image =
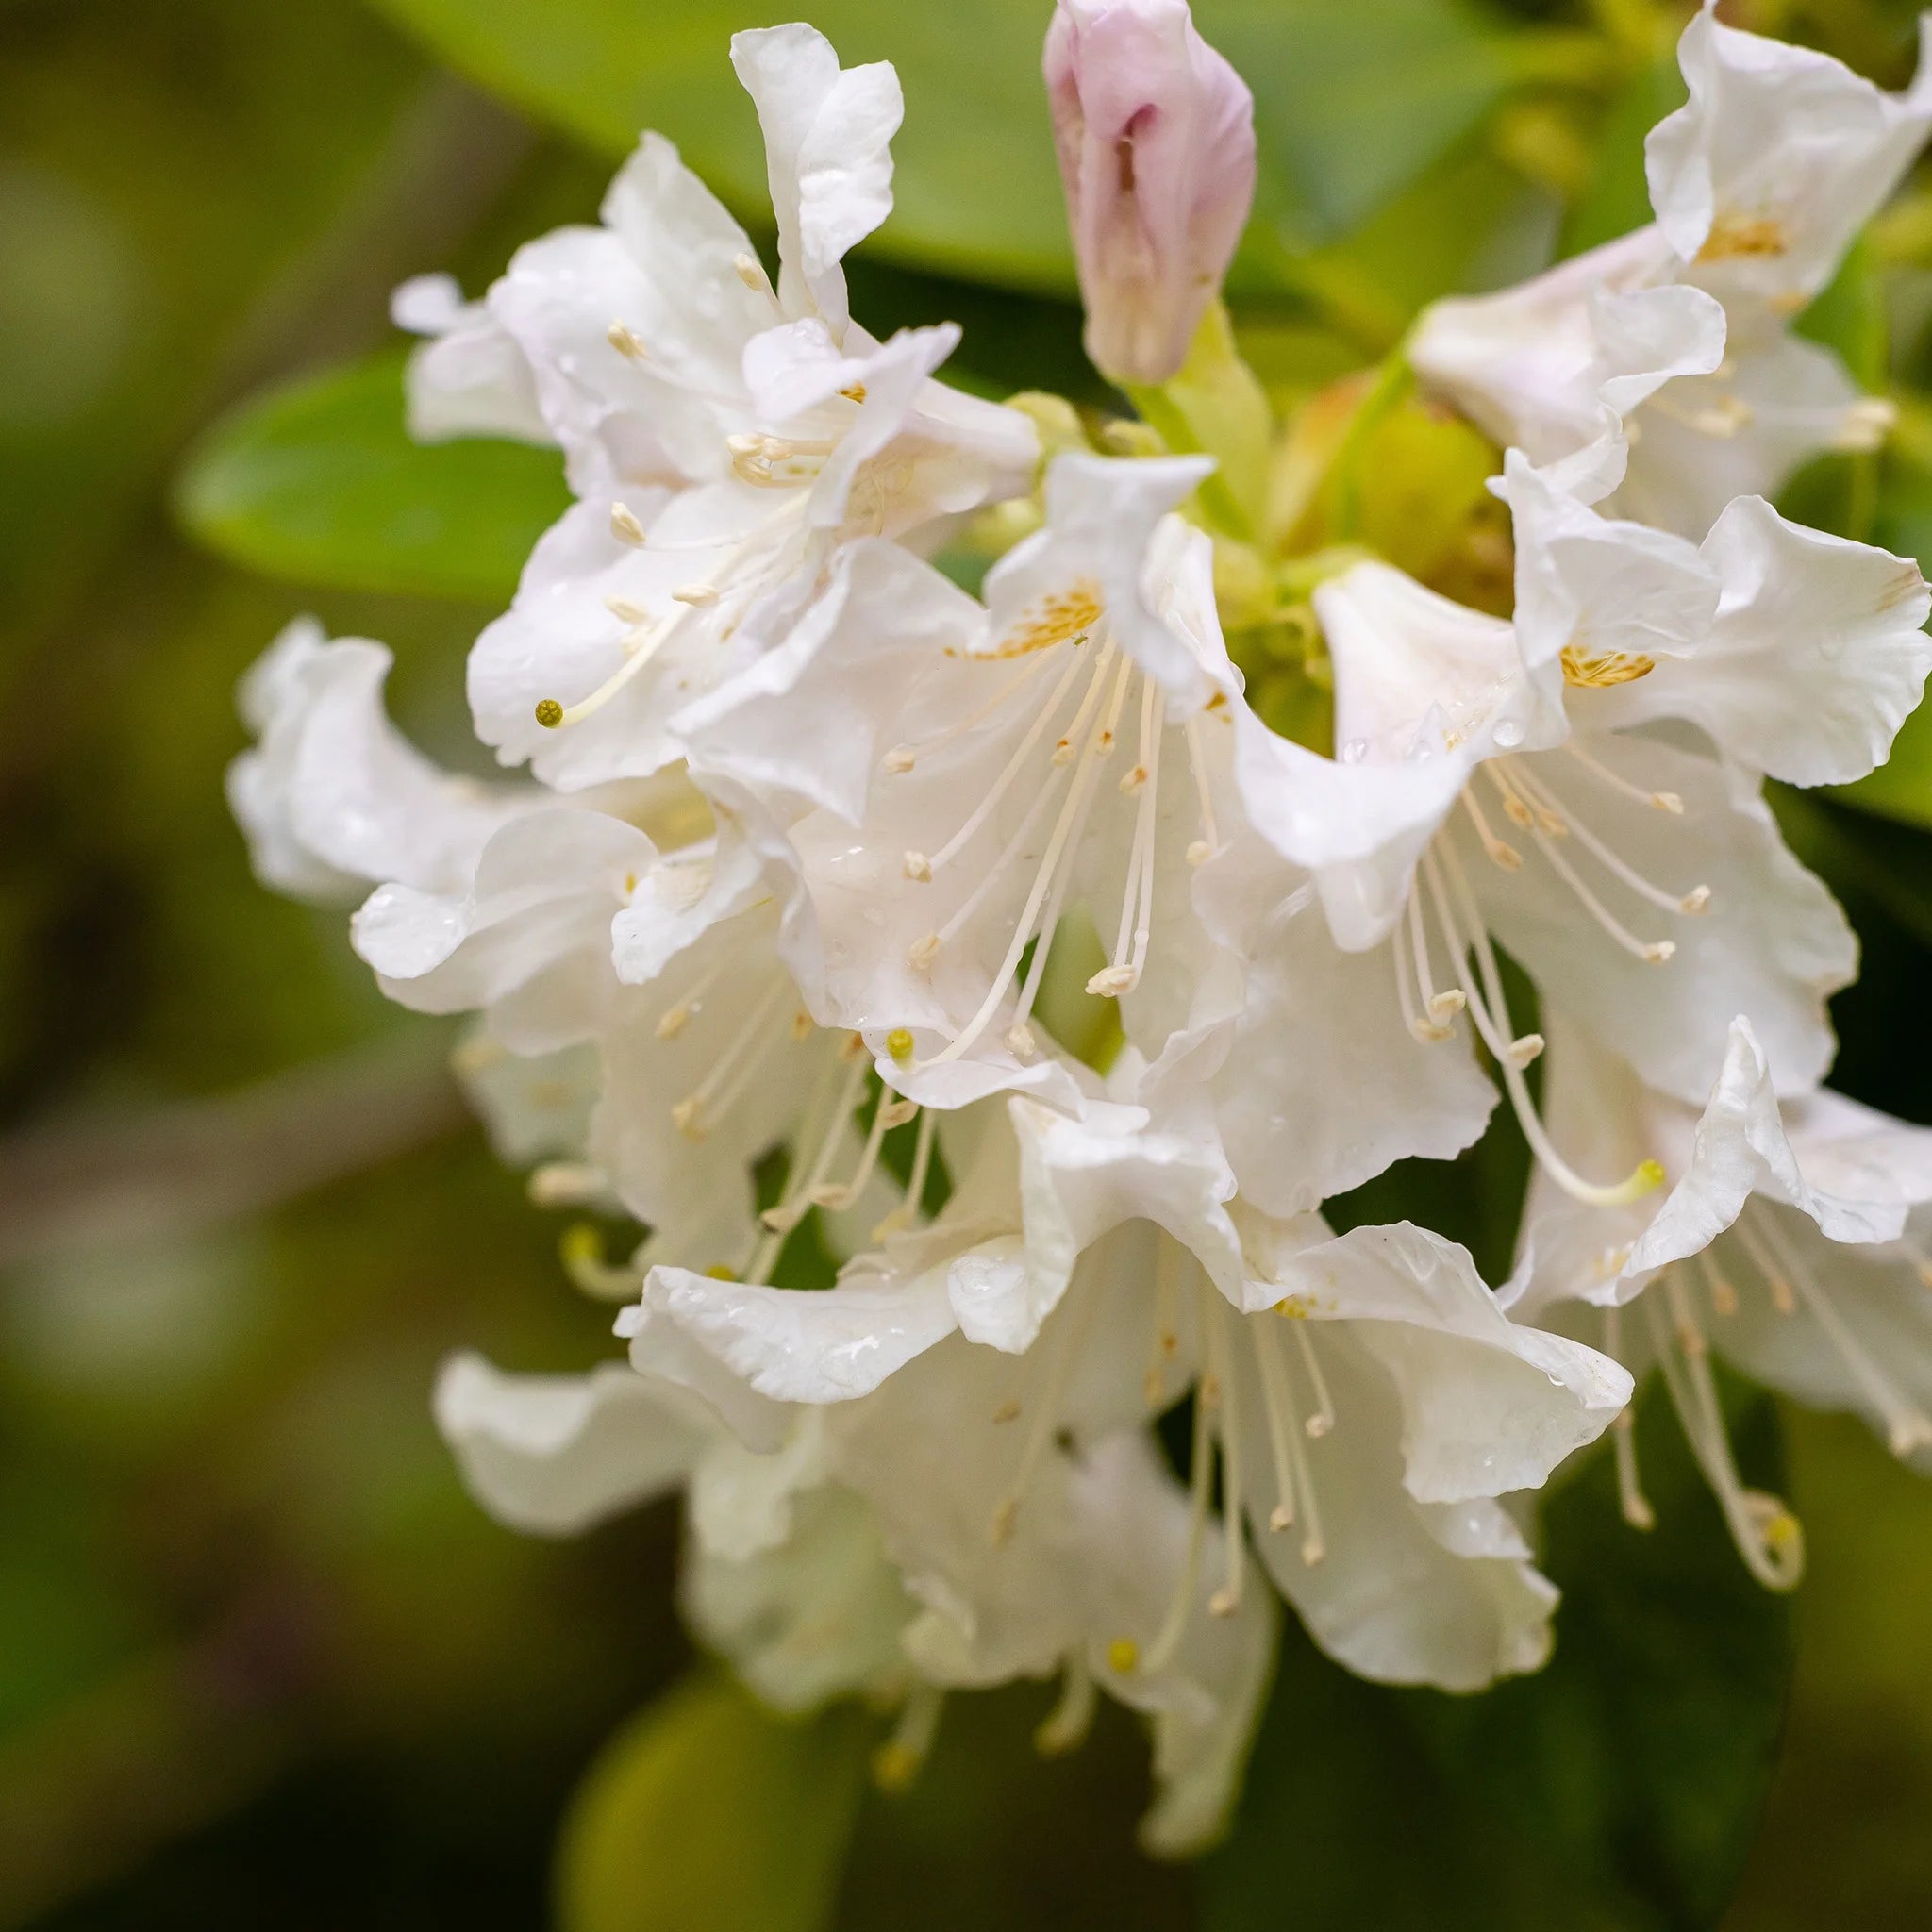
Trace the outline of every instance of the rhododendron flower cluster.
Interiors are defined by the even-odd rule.
[[[1198,1848],[1228,1816],[1284,1608],[1337,1660],[1372,1679],[1471,1691],[1545,1661],[1556,1593],[1535,1560],[1535,1493],[1607,1433],[1631,1525],[1652,1521],[1628,1421],[1636,1379],[1657,1374],[1752,1572],[1784,1588],[1803,1561],[1797,1520],[1737,1474],[1710,1357],[1807,1400],[1864,1412],[1899,1455],[1932,1468],[1932,1138],[1831,1094],[1826,998],[1855,975],[1855,941],[1830,893],[1785,847],[1763,787],[1850,781],[1881,763],[1932,666],[1927,591],[1913,562],[1787,521],[1767,500],[1808,455],[1874,445],[1889,416],[1790,321],[1821,288],[1932,127],[1927,83],[1894,98],[1824,58],[1695,18],[1680,49],[1690,98],[1649,137],[1655,224],[1504,293],[1438,304],[1355,405],[1411,384],[1491,439],[1513,578],[1490,599],[1351,546],[1293,555],[1217,433],[1203,391],[1256,397],[1219,296],[1256,182],[1249,95],[1176,0],[1061,0],[1044,63],[1093,358],[1145,422],[949,387],[950,325],[874,338],[851,312],[841,258],[889,215],[899,84],[801,25],[739,34],[730,54],[766,134],[776,271],[664,139],[646,133],[590,226],[532,242],[478,302],[431,279],[400,291],[419,435],[512,434],[559,448],[575,497],[468,666],[477,734],[516,774],[483,786],[439,772],[385,721],[383,650],[292,626],[250,676],[232,799],[267,882],[354,901],[353,944],[395,1001],[472,1020],[458,1063],[502,1150],[530,1165],[538,1200],[636,1222],[635,1250],[614,1254],[580,1221],[563,1240],[570,1276],[613,1304],[625,1353],[580,1380],[452,1361],[436,1413],[476,1496],[511,1524],[559,1534],[670,1490],[686,1499],[688,1618],[767,1700],[791,1709],[862,1690],[901,1709],[881,1774],[914,1770],[947,1691],[1034,1676],[1063,1685],[1043,1741],[1074,1744],[1102,1691],[1147,1716],[1155,1741],[1154,1847]],[[1513,1278],[1487,1283],[1463,1247],[1410,1222],[1336,1228],[1323,1206],[1408,1157],[1457,1157],[1503,1101],[1535,1161]],[[1254,639],[1293,619],[1310,705],[1257,708]],[[830,1285],[790,1286],[807,1243],[841,1262]]]

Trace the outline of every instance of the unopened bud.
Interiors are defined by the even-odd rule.
[[[1248,215],[1257,178],[1252,93],[1231,65],[1199,37],[1184,0],[1060,0],[1046,38],[1043,63],[1087,321],[1085,344],[1095,366],[1116,382],[1140,385],[1162,384],[1179,371],[1207,305],[1216,296]]]

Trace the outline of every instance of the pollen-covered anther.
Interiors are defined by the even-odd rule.
[[[1239,1591],[1231,1588],[1218,1589],[1209,1598],[1208,1606],[1210,1616],[1223,1619],[1232,1616],[1239,1607]]]
[[[1641,957],[1647,963],[1664,963],[1674,958],[1677,949],[1674,941],[1665,940],[1649,942],[1643,948]]]
[[[1699,885],[1684,895],[1679,902],[1679,910],[1688,915],[1700,915],[1708,908],[1712,894],[1708,886]]]
[[[1117,998],[1131,991],[1139,977],[1132,967],[1115,964],[1102,969],[1091,975],[1086,985],[1086,990],[1089,994],[1104,998]]]
[[[1544,1037],[1539,1033],[1531,1033],[1517,1037],[1508,1044],[1507,1057],[1511,1064],[1520,1069],[1528,1067],[1543,1053],[1546,1043]]]
[[[647,541],[644,525],[628,506],[620,501],[612,504],[610,513],[610,525],[613,536],[619,541],[634,547],[641,546]]]
[[[915,850],[907,850],[903,856],[902,866],[903,874],[909,881],[920,883],[929,883],[933,874],[931,859],[924,854]]]
[[[691,608],[705,608],[714,605],[719,601],[721,593],[716,587],[708,583],[692,583],[675,589],[671,593],[674,600]]]
[[[649,359],[649,353],[646,345],[641,337],[622,321],[612,321],[606,334],[611,345],[620,355],[629,359],[641,362]]]
[[[1429,1018],[1440,1025],[1464,1011],[1467,1006],[1467,995],[1460,987],[1434,993],[1428,1000]]]
[[[917,972],[928,971],[938,958],[941,946],[941,941],[937,931],[925,935],[908,947],[907,958],[908,965]]]
[[[1185,858],[1188,865],[1196,868],[1205,863],[1212,855],[1212,848],[1206,840],[1195,840],[1189,844],[1185,852]]]
[[[1057,767],[1064,767],[1073,763],[1075,754],[1074,746],[1071,738],[1063,737],[1057,741],[1051,756],[1051,763]]]
[[[755,291],[767,291],[770,287],[769,278],[762,265],[756,257],[746,252],[741,252],[734,258],[733,265],[734,271],[742,284]]]
[[[652,621],[652,613],[642,606],[620,595],[612,595],[604,599],[607,609],[622,622],[634,625],[645,625]]]
[[[889,750],[882,760],[884,771],[893,774],[902,774],[914,769],[916,760],[915,754],[910,747],[901,745]]]
[[[689,1002],[679,1001],[665,1010],[658,1019],[655,1028],[655,1036],[660,1040],[672,1040],[681,1034],[691,1018],[692,1008]]]
[[[1145,766],[1138,764],[1121,777],[1118,788],[1123,795],[1135,796],[1147,785],[1148,774]]]
[[[702,1141],[707,1136],[708,1130],[702,1118],[703,1103],[697,1095],[691,1093],[675,1103],[670,1112],[674,1127],[684,1137],[693,1141]]]
[[[1024,1021],[1016,1023],[1008,1029],[1005,1039],[1010,1050],[1021,1059],[1029,1059],[1038,1052],[1038,1042],[1032,1029]]]
[[[991,1418],[992,1422],[997,1424],[1009,1424],[1021,1415],[1021,1405],[1017,1398],[1008,1397],[995,1409]]]

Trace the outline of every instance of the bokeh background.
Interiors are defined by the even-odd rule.
[[[388,290],[412,272],[448,268],[478,292],[522,238],[593,213],[614,158],[647,111],[755,215],[755,128],[724,61],[728,30],[791,10],[708,1],[0,0],[0,1932],[543,1924],[558,1822],[598,1747],[691,1664],[671,1601],[677,1524],[668,1507],[556,1547],[500,1531],[462,1496],[427,1415],[434,1366],[458,1344],[525,1368],[585,1366],[608,1350],[608,1317],[564,1286],[557,1233],[464,1116],[438,1026],[387,1008],[347,949],[342,922],[259,891],[221,796],[238,674],[296,611],[394,647],[396,715],[437,756],[476,766],[461,700],[462,656],[561,488],[541,456],[486,471],[413,470],[400,433]],[[1267,113],[1262,210],[1236,286],[1254,357],[1285,400],[1380,352],[1429,295],[1498,283],[1641,218],[1640,135],[1674,100],[1669,47],[1684,10],[1646,1],[1225,0],[1198,11],[1247,73]],[[1462,1846],[1476,1879],[1454,1898],[1383,1899],[1374,1875],[1389,1834],[1443,1799],[1409,1761],[1443,1720],[1414,1703],[1374,1707],[1403,1736],[1351,1771],[1369,1717],[1291,1645],[1287,1725],[1308,1781],[1280,1821],[1283,1886],[1237,1907],[1131,1851],[1145,1767],[1132,1726],[1114,1721],[1072,1762],[1041,1765],[1026,1743],[1051,1692],[1023,1690],[956,1707],[912,1795],[865,1798],[834,1922],[839,1926],[1692,1925],[1714,1916],[1630,1889],[1587,1921]],[[1853,1422],[1790,1414],[1783,1447],[1812,1558],[1795,1610],[1797,1661],[1768,1807],[1724,1924],[1732,1932],[1871,1932],[1932,1924],[1932,1496]],[[1079,355],[1033,57],[1045,0],[832,1],[813,15],[853,61],[908,45],[905,214],[855,265],[855,308],[874,329],[957,315],[971,379],[1097,394]],[[1791,835],[1846,897],[1866,944],[1865,980],[1840,1002],[1841,1086],[1911,1119],[1932,1121],[1932,736],[1863,802],[1790,801]],[[1913,395],[1932,386],[1932,202],[1908,198],[1861,254],[1819,326],[1907,399],[1899,446],[1882,461],[1805,479],[1819,514],[1906,548],[1932,548],[1932,440]],[[1764,0],[1726,17],[1824,45],[1893,86],[1911,72],[1912,8],[1888,0]],[[1764,1622],[1721,1575],[1705,1604],[1706,1670],[1762,1650]],[[423,523],[391,528],[386,507],[421,498]],[[1507,1778],[1459,1802],[1516,1804]],[[310,515],[334,489],[351,528]],[[1559,1820],[1538,1855],[1568,1857]]]

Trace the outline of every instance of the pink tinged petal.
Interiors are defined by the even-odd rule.
[[[1200,38],[1183,0],[1061,0],[1046,38],[1043,65],[1081,286],[1088,311],[1087,348],[1097,367],[1118,382],[1163,383],[1180,368],[1200,318],[1219,288],[1248,215],[1257,178],[1252,94],[1230,64]]]

